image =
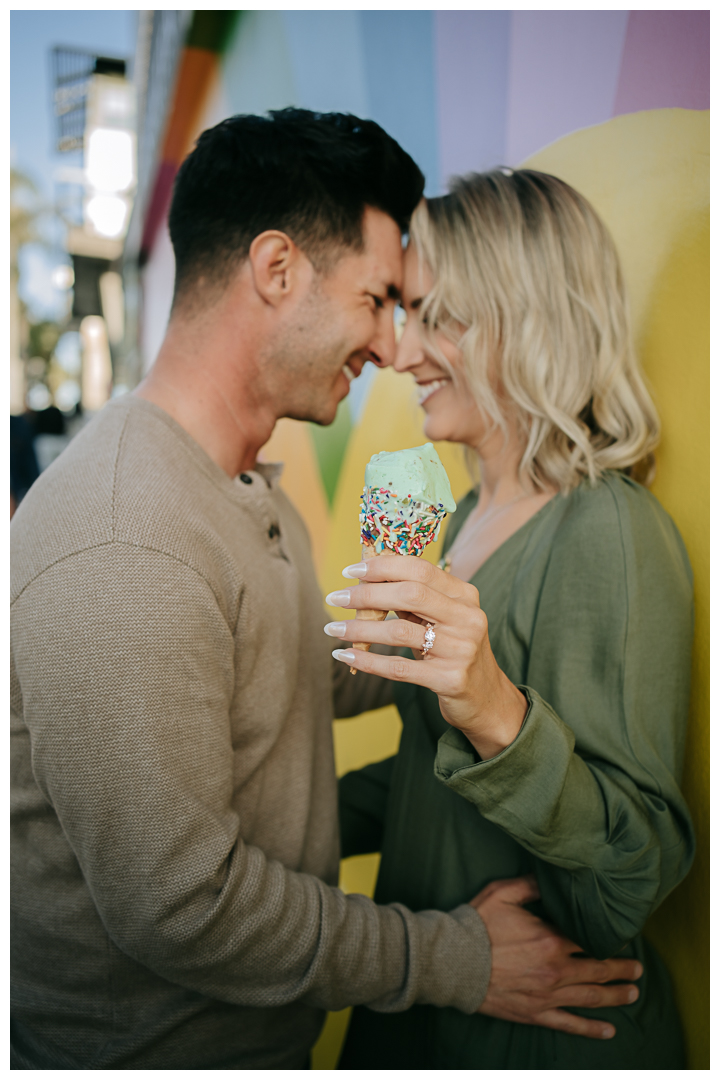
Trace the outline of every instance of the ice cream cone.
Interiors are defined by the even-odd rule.
[[[356,611],[356,619],[360,620],[379,621],[384,621],[388,615],[387,611],[372,609],[360,609]],[[377,553],[374,546],[362,543],[362,559],[366,562],[369,558],[376,557]],[[353,642],[353,649],[364,651],[369,651],[370,647],[370,643],[361,642],[357,643]],[[357,669],[351,667],[351,674],[355,674]]]
[[[422,446],[393,452],[381,452],[372,456],[365,470],[365,482],[360,508],[361,541],[364,560],[388,550],[403,555],[421,556],[428,543],[436,539],[443,517],[456,509],[447,475],[432,444],[427,443]],[[378,610],[357,610],[355,619],[383,621],[389,612]],[[353,643],[353,649],[368,651],[371,645],[364,643]]]

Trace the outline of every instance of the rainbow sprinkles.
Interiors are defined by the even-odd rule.
[[[364,545],[374,547],[376,555],[387,549],[402,555],[421,555],[428,544],[437,538],[442,520],[456,508],[446,473],[431,442],[422,446],[394,452],[381,452],[372,456],[365,470],[365,484],[360,508],[361,540]]]
[[[413,499],[410,494],[403,496],[384,487],[365,487],[360,506],[361,539],[363,544],[374,547],[377,555],[387,548],[401,555],[421,555],[428,544],[437,538],[442,521],[449,511],[441,505],[436,506]]]

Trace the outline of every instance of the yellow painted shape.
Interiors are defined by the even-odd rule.
[[[652,303],[657,277],[663,272],[682,232],[709,203],[709,113],[680,109],[661,109],[624,115],[597,126],[581,130],[554,143],[524,162],[524,166],[555,174],[585,195],[608,225],[618,248],[630,295],[635,333],[641,334]]]
[[[326,546],[330,528],[329,509],[307,423],[283,417],[277,424],[270,439],[263,448],[260,457],[264,462],[282,462],[284,466],[280,484],[303,518],[310,534],[316,573],[321,576]]]
[[[695,577],[696,620],[692,691],[683,786],[696,828],[698,851],[691,873],[652,917],[646,931],[670,968],[685,1029],[689,1069],[709,1069],[709,367],[708,203],[709,199],[708,113],[674,109],[632,114],[567,137],[531,158],[525,165],[558,175],[581,191],[600,212],[618,245],[628,283],[639,354],[664,424],[653,491],[675,520],[686,544]]]

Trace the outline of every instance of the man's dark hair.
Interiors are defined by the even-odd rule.
[[[412,212],[422,197],[425,177],[410,156],[375,122],[340,113],[317,113],[289,107],[263,116],[235,115],[203,133],[177,173],[168,224],[176,261],[175,299],[202,278],[211,286],[222,287],[247,254],[254,238],[268,228],[285,231],[318,269],[326,269],[341,248],[363,249],[362,221],[366,205],[390,215],[405,233]]]

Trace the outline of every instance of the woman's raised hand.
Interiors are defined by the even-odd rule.
[[[335,607],[395,611],[399,618],[379,623],[357,619],[326,624],[325,633],[346,641],[376,643],[412,648],[415,660],[348,649],[335,650],[334,657],[358,669],[393,680],[424,686],[437,693],[442,714],[447,722],[464,732],[483,760],[494,756],[512,742],[521,728],[528,705],[525,695],[512,684],[496,663],[487,635],[487,622],[475,587],[442,571],[424,559],[387,553],[344,569],[343,576],[362,579],[359,585],[328,594],[327,603]],[[433,625],[435,639],[431,649],[422,655],[428,623]]]

